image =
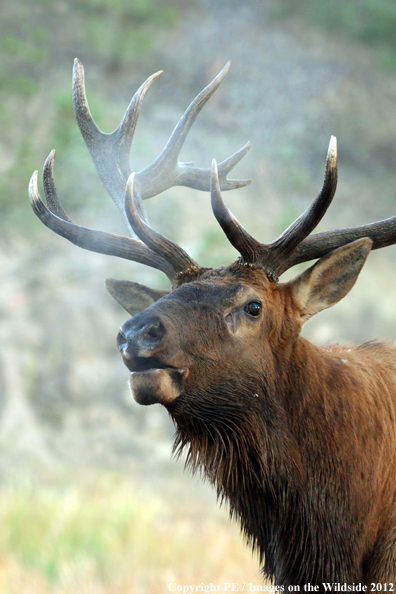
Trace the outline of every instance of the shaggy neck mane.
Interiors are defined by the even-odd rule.
[[[291,432],[284,403],[291,394],[276,394],[262,379],[260,390],[257,394],[257,381],[246,379],[236,398],[229,398],[239,383],[236,378],[230,378],[230,385],[216,385],[204,394],[191,392],[182,395],[167,407],[176,427],[174,452],[177,457],[186,450],[186,465],[194,473],[200,470],[215,487],[220,501],[227,500],[230,506],[230,515],[240,521],[242,530],[248,542],[258,553],[264,574],[278,584],[291,585],[311,583],[316,584],[331,580],[348,582],[350,578],[349,551],[345,542],[345,527],[341,531],[336,509],[323,508],[320,502],[312,500],[312,485],[307,485],[306,476],[299,455],[299,446]],[[342,552],[339,556],[329,549],[330,542]]]
[[[299,489],[290,489],[288,477],[294,475],[288,467],[290,458],[281,454],[287,450],[287,439],[279,424],[280,411],[265,398],[267,406],[263,407],[263,393],[255,395],[251,390],[231,402],[227,386],[218,386],[215,396],[188,393],[178,398],[168,409],[176,425],[174,452],[177,457],[186,449],[186,465],[194,473],[200,470],[215,487],[220,501],[226,499],[230,506],[230,516],[239,519],[242,530],[249,544],[257,551],[265,574],[271,579],[283,579],[279,571],[279,557],[283,548],[286,564],[283,570],[290,572],[290,565],[296,565],[295,584],[299,578],[298,572],[301,568],[301,551],[288,551],[291,542],[300,542],[302,520],[295,521],[299,509],[297,493]],[[275,559],[278,566],[275,576]],[[251,405],[245,405],[248,398]]]

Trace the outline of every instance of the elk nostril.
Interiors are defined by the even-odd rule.
[[[161,321],[157,320],[157,321],[151,323],[147,326],[145,330],[146,336],[153,340],[158,340],[162,338],[166,332],[165,328],[161,322]]]
[[[126,344],[127,344],[127,340],[125,335],[121,328],[116,339],[116,344],[119,351],[121,351]]]

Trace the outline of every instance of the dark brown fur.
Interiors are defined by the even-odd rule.
[[[396,520],[395,516],[396,468],[396,367],[395,348],[389,344],[369,343],[359,346],[318,348],[299,336],[302,324],[299,310],[289,285],[271,283],[261,270],[234,265],[227,269],[205,272],[200,279],[186,283],[131,320],[135,322],[159,315],[167,324],[169,338],[164,339],[156,355],[171,361],[185,353],[191,363],[184,393],[166,406],[177,427],[175,453],[187,449],[187,463],[193,471],[201,470],[215,486],[219,497],[229,500],[231,515],[237,517],[250,544],[259,551],[264,573],[280,585],[396,581]],[[233,302],[242,287],[261,295],[264,313],[262,321],[237,341],[228,339],[222,311]]]

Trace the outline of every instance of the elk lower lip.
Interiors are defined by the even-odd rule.
[[[181,394],[184,390],[184,382],[188,374],[188,369],[184,368],[153,368],[142,371],[133,371],[130,376],[129,381],[129,385],[134,398],[140,405],[148,405],[157,403],[166,404],[171,402]]]

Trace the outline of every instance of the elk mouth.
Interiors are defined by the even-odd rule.
[[[160,360],[154,357],[135,357],[131,359],[124,358],[124,362],[127,368],[132,372],[142,372],[157,369],[165,369],[169,368],[172,369],[173,367],[164,363]]]
[[[176,368],[165,363],[154,357],[136,357],[132,359],[124,358],[124,362],[131,373],[129,379],[129,386],[132,394],[136,402],[142,405],[148,405],[158,403],[165,405],[171,402],[181,394],[184,390],[184,382],[188,374],[188,368]]]

